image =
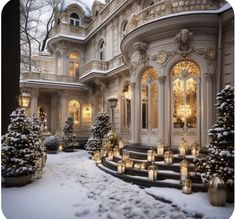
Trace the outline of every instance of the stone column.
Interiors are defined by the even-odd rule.
[[[213,80],[213,74],[211,73],[205,73],[206,85],[206,94],[207,98],[206,96],[207,102],[206,110],[207,116],[207,122],[206,126],[207,125],[206,129],[207,129],[206,131],[210,129],[211,127],[212,129],[212,123],[213,117],[212,119],[213,109],[213,101],[212,97],[213,93],[212,92],[213,88],[212,90],[213,82],[212,84]],[[209,138],[207,135],[206,140],[207,140],[206,144],[209,144]]]
[[[131,83],[131,143],[135,143],[136,136],[135,123],[135,101],[136,103],[135,98],[135,89],[136,83],[132,82],[134,83]]]
[[[165,119],[164,111],[165,113],[164,106],[165,108],[164,95],[164,85],[166,77],[167,76],[162,76],[158,77],[159,84],[158,103],[158,110],[159,108],[158,117],[158,140],[162,141],[164,144],[164,134],[165,126],[164,121],[165,123],[164,117]]]
[[[34,114],[37,115],[38,115],[38,101],[39,91],[36,89],[35,89],[31,91],[31,107],[30,105],[31,109],[31,116],[32,118]]]
[[[60,98],[60,115],[59,117],[60,121],[59,120],[60,128],[60,132],[62,133],[63,128],[65,124],[67,113],[67,96],[65,92],[66,91],[61,91]]]

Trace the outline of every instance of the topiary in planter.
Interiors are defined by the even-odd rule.
[[[45,139],[44,144],[45,149],[46,147],[47,153],[53,154],[56,154],[58,150],[60,142],[56,136],[49,136],[49,137]]]

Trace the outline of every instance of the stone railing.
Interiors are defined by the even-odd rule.
[[[106,61],[97,60],[93,60],[91,61],[86,64],[82,66],[81,71],[81,76],[83,76],[90,72],[94,71],[92,70],[99,71],[106,71],[108,69],[108,65]]]
[[[86,29],[83,27],[78,27],[76,26],[63,23],[61,23],[55,27],[54,28],[52,32],[52,36],[53,36],[59,33],[64,34],[71,34],[79,36],[86,36]]]
[[[107,18],[111,16],[111,14],[113,14],[115,10],[121,6],[124,2],[129,1],[130,0],[113,0],[106,6],[105,7],[98,15],[89,25],[87,28],[87,34],[91,33],[94,30]]]
[[[21,72],[21,78],[20,76],[21,81],[34,80],[42,80],[63,82],[71,82],[78,83],[79,81],[79,77],[72,77],[64,75],[59,75],[43,73],[35,72]]]
[[[117,56],[106,62],[106,61],[97,60],[93,60],[83,66],[82,65],[81,72],[81,76],[83,76],[91,72],[96,71],[107,72],[112,69],[120,66],[124,64],[123,59],[122,61],[122,56],[121,54]]]
[[[131,15],[128,22],[126,30],[126,34],[130,32],[132,30],[140,26],[153,20],[166,15],[177,13],[188,11],[201,11],[212,10],[216,10],[223,6],[223,5],[227,3],[223,0],[219,0],[215,1],[211,0],[161,0],[161,1],[142,10],[137,13]]]

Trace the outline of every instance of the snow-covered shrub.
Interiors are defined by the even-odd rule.
[[[26,117],[25,113],[23,108],[18,108],[10,114],[10,124],[8,127],[8,132],[2,139],[1,155],[2,161],[2,177],[10,176],[8,177],[17,176],[21,176],[31,174],[35,172],[36,168],[36,162],[39,157],[39,154],[37,150],[37,146],[35,146],[34,133],[33,135],[32,125],[30,119]]]
[[[66,123],[63,129],[64,133],[64,135],[62,137],[62,142],[64,149],[68,148],[72,148],[79,146],[78,138],[73,133],[73,129],[74,121],[72,116],[68,116],[66,122]]]
[[[47,151],[54,151],[58,150],[60,142],[58,138],[55,136],[50,136],[45,139],[43,144]]]
[[[234,188],[234,88],[227,85],[221,92],[217,94],[217,102],[216,106],[217,114],[217,121],[213,128],[208,130],[208,135],[211,139],[210,143],[207,147],[208,154],[206,160],[197,161],[196,165],[197,171],[201,173],[201,177],[203,182],[207,183],[213,175],[217,175],[221,177],[226,183],[229,187]]]
[[[107,113],[103,112],[99,112],[96,119],[95,123],[91,126],[90,130],[91,132],[91,136],[88,140],[85,146],[85,148],[90,152],[88,153],[92,153],[97,150],[100,150],[102,146],[102,140],[106,134],[110,131],[111,127],[110,121],[110,117]]]

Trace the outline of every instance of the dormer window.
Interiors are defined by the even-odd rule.
[[[80,20],[79,16],[75,13],[72,13],[70,16],[70,24],[76,26],[80,26]]]

